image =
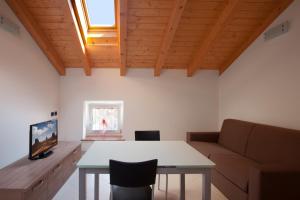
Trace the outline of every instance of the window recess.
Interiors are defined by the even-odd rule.
[[[123,121],[123,101],[87,101],[86,103],[85,101],[84,118],[84,138],[90,135],[95,136],[99,135],[120,134],[122,133]]]

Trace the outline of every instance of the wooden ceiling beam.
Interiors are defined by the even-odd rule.
[[[68,27],[72,38],[73,38],[74,43],[76,46],[80,51],[80,56],[81,62],[83,66],[84,70],[86,76],[91,76],[91,72],[90,59],[89,61],[87,50],[85,46],[85,42],[84,42],[80,32],[76,17],[74,11],[71,0],[62,1],[65,3],[64,15],[65,13],[65,18],[64,18],[66,21],[70,26]]]
[[[127,72],[127,30],[128,10],[128,0],[119,0],[118,3],[118,8],[117,10],[119,15],[118,16],[118,36],[119,42],[118,40],[119,45],[120,63],[120,74],[121,76],[125,76]]]
[[[289,6],[294,0],[282,0],[280,3],[279,1],[277,6],[275,6],[275,7],[269,15],[264,21],[253,33],[232,55],[225,63],[221,65],[220,70],[219,68],[220,75],[240,56],[244,51],[245,50],[257,39],[272,22]]]
[[[6,0],[6,2],[9,6],[14,12],[18,18],[22,23],[27,30],[31,35],[41,49],[45,54],[49,60],[53,65],[57,71],[60,75],[65,75],[65,67],[62,60],[61,59],[48,39],[45,34],[40,27],[24,4],[24,2],[19,0]]]
[[[167,27],[159,52],[158,58],[157,58],[154,72],[154,76],[160,76],[161,72],[161,70],[164,64],[167,57],[167,54],[170,48],[175,35],[177,29],[183,12],[186,4],[187,2],[187,0],[177,0],[175,3],[173,10],[173,11],[169,20]]]
[[[203,65],[204,60],[206,56],[211,48],[213,44],[213,43],[220,34],[223,29],[228,23],[233,15],[235,10],[236,10],[238,4],[239,4],[240,0],[228,0],[228,1],[220,15],[217,21],[209,32],[201,45],[194,55],[194,56],[188,67],[187,71],[187,75],[189,76],[193,76],[199,66]]]

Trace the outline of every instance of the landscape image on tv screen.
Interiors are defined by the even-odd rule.
[[[57,144],[57,120],[53,120],[51,121],[43,122],[38,124],[32,125],[31,126],[31,157],[34,157],[38,155],[43,152],[47,151],[49,149],[53,146]]]

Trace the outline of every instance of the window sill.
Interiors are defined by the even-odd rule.
[[[124,139],[122,134],[118,133],[104,133],[106,134],[100,133],[102,134],[91,134],[85,135],[87,136],[80,141],[123,141],[126,139]]]

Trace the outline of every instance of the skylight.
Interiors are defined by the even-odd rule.
[[[115,25],[115,1],[113,0],[85,0],[88,17],[89,25],[92,27],[114,27]]]

